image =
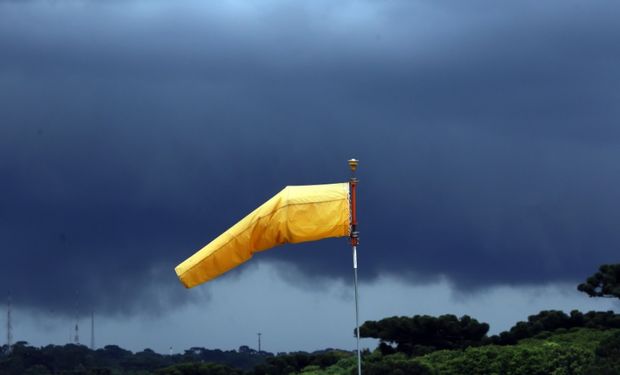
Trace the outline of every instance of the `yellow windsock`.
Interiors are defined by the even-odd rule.
[[[288,186],[175,268],[176,273],[182,283],[188,288],[193,287],[217,277],[250,259],[254,253],[287,243],[295,243],[318,240],[324,238],[349,236],[350,222],[349,183],[337,183],[333,184],[298,186]]]

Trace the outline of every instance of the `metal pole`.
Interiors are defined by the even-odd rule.
[[[353,246],[353,263],[354,273],[355,295],[355,309],[356,329],[357,351],[357,359],[358,375],[361,375],[361,364],[360,341],[359,318],[358,293],[358,286],[357,263],[357,252],[356,247],[358,246]]]
[[[351,216],[350,242],[352,247],[353,253],[354,284],[355,288],[355,317],[356,325],[357,363],[358,375],[361,375],[361,362],[360,341],[359,318],[358,287],[357,260],[357,246],[359,243],[359,234],[357,230],[357,224],[356,189],[358,182],[355,174],[358,164],[358,160],[354,159],[350,159],[348,163],[352,173],[350,181]]]

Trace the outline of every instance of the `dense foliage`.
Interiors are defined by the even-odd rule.
[[[55,374],[126,375],[158,373],[168,375],[202,374],[231,375],[241,374],[243,369],[251,369],[273,354],[263,352],[259,353],[246,347],[241,347],[239,351],[232,351],[210,350],[202,348],[192,348],[179,355],[161,355],[149,349],[140,352],[134,353],[114,345],[109,345],[94,351],[84,346],[71,344],[62,346],[50,345],[39,348],[33,347],[24,342],[19,342],[12,346],[11,355],[8,355],[6,346],[2,347],[0,354],[0,374],[4,375],[39,374]],[[199,366],[195,363],[218,362],[218,366]]]
[[[252,373],[254,375],[285,375],[299,372],[306,368],[323,369],[333,365],[342,359],[351,357],[351,353],[347,352],[333,350],[323,353],[307,354],[309,353],[293,353],[286,355],[280,355],[275,357],[267,358],[265,363],[260,365],[256,366]]]
[[[39,348],[30,346],[25,342],[17,342],[9,354],[6,346],[0,347],[0,374],[5,375],[57,375],[144,375],[148,374],[165,375],[240,375],[244,374],[255,375],[274,375],[296,373],[309,366],[322,370],[345,358],[352,357],[350,352],[334,350],[312,353],[299,352],[275,356],[267,352],[257,352],[245,346],[240,347],[238,351],[211,350],[195,347],[185,351],[183,355],[161,355],[149,349],[135,353],[112,345],[93,351],[84,346],[70,344],[62,346],[50,345]]]
[[[578,285],[578,290],[588,294],[591,297],[601,297],[620,298],[620,264],[604,264],[599,267],[599,271],[591,276],[583,283]]]
[[[449,314],[438,317],[422,316],[389,318],[363,324],[364,336],[380,338],[381,342],[376,351],[363,353],[364,375],[454,375],[458,374],[535,375],[603,375],[620,374],[620,316],[610,312],[565,312],[551,310],[530,316],[527,321],[519,322],[509,330],[496,336],[487,337],[488,325],[466,316],[459,318]],[[61,375],[281,375],[295,374],[314,375],[355,375],[357,362],[351,352],[333,350],[311,353],[302,352],[276,355],[264,352],[259,353],[243,345],[238,351],[211,350],[195,347],[177,355],[161,355],[149,349],[134,353],[113,345],[94,351],[79,345],[33,347],[24,342],[17,342],[9,354],[6,346],[0,348],[0,374]]]
[[[363,324],[360,329],[361,336],[375,338],[381,340],[378,349],[385,355],[399,352],[409,355],[421,355],[443,349],[455,349],[492,344],[501,345],[514,345],[520,340],[533,337],[542,332],[550,332],[561,329],[581,328],[579,327],[602,329],[620,328],[620,316],[611,311],[582,313],[576,310],[569,314],[556,310],[547,310],[528,317],[527,321],[518,322],[509,330],[492,337],[485,336],[489,328],[488,323],[481,323],[467,315],[459,318],[453,315],[443,315],[438,317],[424,316],[417,315],[412,317],[392,317],[376,321],[368,321]]]
[[[620,330],[605,330],[582,328],[575,328],[570,330],[560,329],[554,333],[548,332],[541,333],[535,338],[525,339],[514,345],[489,345],[449,350],[440,350],[421,356],[409,356],[403,353],[383,355],[378,351],[364,357],[363,369],[365,375],[541,375],[592,375],[619,374]],[[306,368],[302,375],[332,375],[341,374],[352,375],[356,374],[355,359],[351,357],[342,360],[330,367],[323,369]]]
[[[198,375],[202,374],[209,375],[243,375],[243,371],[231,368],[229,366],[213,363],[184,363],[161,369],[156,371],[155,375]]]
[[[559,329],[567,329],[584,327],[586,328],[605,329],[620,328],[620,316],[611,311],[603,312],[599,312],[591,311],[584,314],[576,310],[571,311],[570,315],[558,310],[542,311],[535,315],[529,316],[526,322],[519,322],[508,331],[503,332],[497,336],[490,337],[491,342],[500,345],[512,345],[523,339],[533,337],[542,332],[548,331],[549,332]]]
[[[367,321],[360,328],[360,336],[381,339],[380,348],[383,354],[401,352],[410,355],[419,355],[442,349],[451,349],[464,348],[481,344],[489,329],[489,324],[480,322],[466,315],[459,319],[453,315],[444,315],[437,317],[422,315],[417,315],[412,317],[392,317],[376,321]]]

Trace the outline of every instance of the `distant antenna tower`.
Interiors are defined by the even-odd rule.
[[[77,299],[77,292],[76,295],[76,309],[75,313],[76,313],[75,317],[76,317],[75,331],[74,340],[74,344],[78,345],[80,344],[79,335],[79,309]]]
[[[7,304],[7,319],[6,323],[7,339],[7,349],[10,353],[11,350],[12,342],[12,323],[11,312],[12,314],[11,307],[11,296],[9,293]]]
[[[261,339],[262,333],[258,332],[260,333],[257,333],[258,339],[258,351],[260,354],[261,350]]]
[[[91,350],[95,350],[95,326],[94,315],[94,311],[91,311],[91,340],[90,347],[91,345]]]
[[[79,345],[79,326],[77,321],[76,320],[75,330],[74,343],[77,345]]]

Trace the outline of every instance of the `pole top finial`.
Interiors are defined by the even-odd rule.
[[[348,162],[350,168],[352,172],[355,172],[357,168],[359,160],[352,158],[353,159],[349,159]]]

